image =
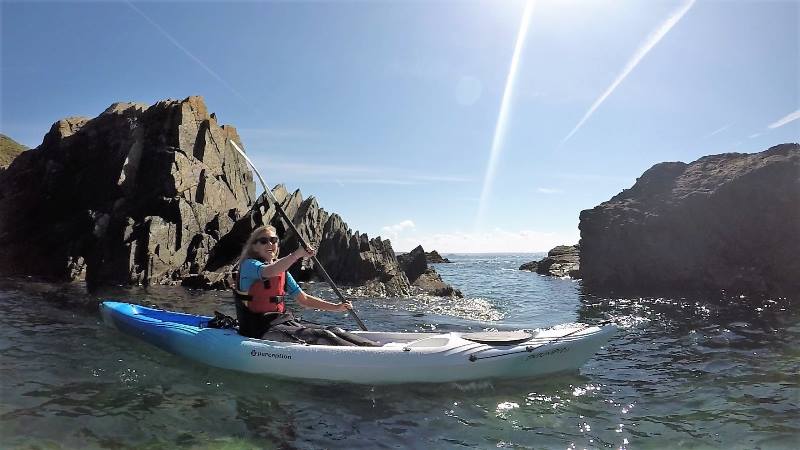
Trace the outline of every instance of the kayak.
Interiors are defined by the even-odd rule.
[[[211,317],[166,311],[123,302],[105,301],[100,308],[104,322],[124,333],[141,339],[172,354],[220,368],[284,378],[367,384],[436,383],[489,379],[530,378],[577,370],[610,339],[617,329],[613,324],[594,326],[582,324],[565,325],[535,332],[432,333],[356,331],[352,332],[378,343],[376,347],[313,345],[291,342],[280,342],[249,338],[239,335],[235,329],[208,328]]]

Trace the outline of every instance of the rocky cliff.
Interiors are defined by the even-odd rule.
[[[614,291],[653,295],[665,292],[696,292],[800,297],[800,162],[800,145],[782,144],[756,154],[724,154],[704,157],[692,163],[671,162],[658,164],[646,171],[633,186],[591,210],[582,211],[580,217],[581,246],[580,261],[584,286],[591,291],[600,292]]]
[[[271,190],[276,199],[306,241],[317,247],[317,258],[336,283],[358,287],[353,292],[357,295],[382,296],[406,296],[410,294],[410,283],[400,267],[390,242],[379,237],[371,239],[365,234],[352,231],[339,215],[330,213],[320,208],[314,196],[304,199],[299,189],[290,194],[282,184]],[[245,241],[253,229],[264,224],[275,226],[281,239],[280,256],[284,256],[300,246],[298,239],[288,231],[289,227],[277,213],[276,208],[262,196],[253,208],[232,224],[229,232],[222,236],[210,253],[207,264],[202,272],[190,280],[185,280],[184,284],[203,286],[226,286],[229,282],[229,273]],[[316,277],[312,260],[296,263],[290,270],[300,281]]]
[[[0,271],[69,280],[85,276],[89,283],[159,283],[179,281],[184,275],[201,269],[205,255],[214,244],[214,236],[250,209],[254,195],[252,175],[244,160],[226,143],[228,139],[240,140],[234,128],[217,124],[200,97],[191,97],[183,101],[162,101],[150,107],[132,103],[116,103],[94,119],[73,117],[55,122],[38,148],[25,152],[6,170],[0,188]]]
[[[167,100],[148,106],[131,103],[115,103],[96,118],[69,117],[55,123],[38,148],[20,154],[0,177],[0,273],[30,275],[67,281],[85,277],[89,284],[177,284],[225,287],[230,269],[251,229],[263,223],[273,223],[284,237],[282,249],[296,249],[296,238],[284,232],[287,227],[275,214],[275,207],[255,198],[255,187],[250,169],[228,141],[241,142],[234,127],[219,125],[200,97],[190,97],[181,101]],[[291,194],[281,185],[272,190],[302,233],[319,248],[319,258],[336,282],[370,285],[372,294],[403,295],[409,291],[409,283],[398,264],[389,242],[352,232],[338,215],[324,212],[313,197],[304,200],[298,190]],[[292,270],[302,277],[311,275],[299,265]]]

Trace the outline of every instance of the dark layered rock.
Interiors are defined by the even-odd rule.
[[[317,258],[329,275],[336,283],[356,287],[352,292],[356,295],[381,296],[405,296],[410,294],[410,284],[400,267],[390,242],[379,237],[371,239],[365,234],[353,232],[337,213],[331,214],[321,208],[313,196],[304,200],[299,189],[290,194],[284,185],[277,185],[271,191],[281,207],[306,241],[317,248]],[[253,208],[232,224],[231,229],[212,250],[203,279],[198,280],[201,286],[222,281],[227,286],[230,282],[228,276],[247,238],[253,229],[266,224],[274,226],[281,238],[280,257],[285,256],[300,245],[297,236],[290,232],[290,227],[278,213],[274,205],[262,196]],[[298,280],[319,279],[312,259],[296,263],[290,270]]]
[[[425,273],[421,274],[412,284],[412,288],[416,288],[417,291],[429,295],[443,297],[453,297],[462,298],[463,295],[461,291],[446,283],[442,280],[440,275],[432,268],[428,268]]]
[[[581,270],[584,286],[592,292],[628,292],[653,296],[666,292],[713,293],[800,297],[800,145],[783,144],[755,154],[723,154],[704,157],[690,164],[675,162],[657,164],[645,172],[633,186],[593,209],[583,211],[580,216],[581,246]]]
[[[422,246],[418,246],[408,253],[396,255],[402,269],[406,275],[409,281],[413,282],[428,269],[426,258],[426,254]]]
[[[452,263],[449,259],[443,257],[435,250],[425,253],[425,257],[427,262],[432,264],[447,263]]]
[[[201,98],[190,97],[182,101],[162,101],[150,107],[132,103],[115,103],[95,119],[72,117],[55,122],[38,148],[20,154],[4,175],[0,190],[0,271],[66,280],[85,277],[89,283],[158,283],[179,282],[185,275],[202,270],[209,248],[214,246],[221,229],[250,209],[254,191],[252,176],[244,160],[227,142],[240,139],[234,128],[220,125],[209,115]]]
[[[297,238],[286,231],[289,225],[276,215],[275,206],[261,199],[254,201],[255,185],[247,163],[228,141],[241,142],[234,127],[219,125],[200,97],[190,97],[181,101],[166,100],[149,107],[131,103],[116,103],[96,118],[66,118],[55,123],[38,148],[20,154],[0,179],[0,272],[61,280],[84,278],[91,284],[180,284],[196,287],[225,287],[231,282],[231,270],[249,233],[256,227],[267,223],[275,225],[282,237],[282,252],[297,249]],[[304,200],[299,190],[291,194],[281,184],[273,189],[274,196],[305,238],[319,247],[318,257],[335,281],[354,285],[369,284],[368,294],[406,295],[411,289],[388,241],[352,232],[338,215],[326,213],[312,196]],[[313,275],[313,267],[299,263],[291,270],[303,279]]]
[[[457,297],[464,297],[461,292],[443,281],[438,273],[427,265],[427,253],[424,252],[422,246],[418,246],[409,253],[400,255],[397,258],[402,269],[410,282],[416,293],[423,293],[436,296]]]
[[[535,272],[539,274],[558,277],[580,278],[580,247],[576,245],[569,246],[563,245],[551,249],[546,257],[538,261],[534,261],[520,265],[519,270],[525,270]]]

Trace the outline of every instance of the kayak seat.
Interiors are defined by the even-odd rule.
[[[408,348],[437,347],[442,347],[448,345],[450,342],[450,336],[435,336],[421,339],[410,343],[405,346]]]
[[[408,344],[407,343],[399,342],[388,342],[384,344],[383,343],[382,347],[391,348],[399,347],[400,348],[404,347]]]
[[[514,331],[510,332],[485,332],[465,333],[461,334],[461,338],[474,342],[495,345],[515,345],[526,341],[532,338],[532,334],[522,331]]]

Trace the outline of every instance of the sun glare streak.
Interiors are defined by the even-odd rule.
[[[246,104],[251,107],[253,107],[248,100],[220,76],[182,45],[157,23],[136,6],[130,1],[126,1],[125,3],[142,17],[163,35],[175,46],[205,70],[205,71],[222,84],[231,92]]]
[[[534,0],[528,0],[523,13],[513,54],[508,74],[493,138],[488,165],[484,179],[475,226],[476,230],[482,226],[495,175],[498,159],[506,132],[512,94],[516,79],[521,51],[525,42],[534,6]]]
[[[639,63],[670,30],[675,26],[694,4],[696,0],[688,0],[664,22],[661,26],[648,36],[644,43],[640,45],[633,57],[628,62],[622,71],[606,90],[591,106],[571,132],[562,140],[561,145],[565,144],[581,127],[595,111],[613,92],[617,87],[636,67]]]

